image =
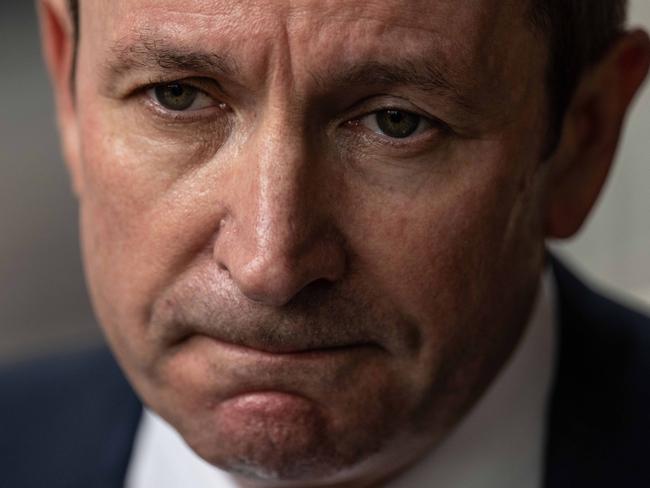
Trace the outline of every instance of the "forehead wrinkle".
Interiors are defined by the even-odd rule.
[[[472,42],[459,42],[451,37],[437,24],[422,24],[420,15],[410,19],[397,14],[384,6],[370,3],[351,9],[356,15],[345,9],[339,9],[329,12],[327,1],[318,11],[327,11],[332,15],[320,16],[310,15],[304,1],[299,1],[287,11],[287,23],[297,36],[303,36],[301,45],[306,48],[302,65],[319,92],[329,93],[333,90],[349,87],[401,87],[414,88],[428,95],[434,94],[446,98],[466,112],[479,112],[487,101],[480,94],[481,77],[473,63],[474,59],[469,52]],[[315,56],[328,50],[333,52],[334,56],[315,65],[311,64]]]
[[[428,21],[436,12],[454,5],[451,0],[400,0],[396,1],[386,0],[379,2],[351,0],[287,0],[283,14],[290,20],[303,18],[309,20],[316,18],[322,19],[326,22],[352,21],[369,21],[378,22],[397,27],[430,33],[435,32]],[[456,2],[460,0],[452,0]]]

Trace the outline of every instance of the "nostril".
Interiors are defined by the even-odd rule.
[[[239,228],[232,226],[232,222],[222,220],[214,242],[213,259],[220,273],[232,282],[242,295],[253,301],[273,306],[283,306],[288,303],[305,288],[318,295],[331,288],[332,284],[341,279],[346,267],[346,255],[340,239],[321,229],[317,232],[312,229],[290,229],[288,225],[280,225],[262,235],[249,225]]]
[[[317,293],[328,290],[332,287],[334,281],[327,278],[320,278],[307,284],[304,288],[308,288],[311,292]]]

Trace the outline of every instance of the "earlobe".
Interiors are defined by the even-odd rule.
[[[575,92],[572,103],[566,113],[561,141],[555,154],[549,161],[551,167],[549,171],[546,213],[546,235],[552,238],[568,238],[575,234],[583,225],[601,192],[614,159],[625,117],[632,101],[646,77],[650,66],[650,38],[641,30],[624,33],[603,59],[583,76]]]
[[[81,191],[81,171],[79,137],[72,76],[75,51],[72,23],[64,0],[39,0],[38,6],[42,51],[52,84],[57,112],[57,120],[62,142],[64,155],[70,174],[74,191],[78,196]]]

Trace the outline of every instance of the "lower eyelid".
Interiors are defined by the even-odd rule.
[[[228,117],[228,107],[222,108],[222,104],[194,110],[177,111],[169,110],[153,99],[146,97],[142,103],[153,122],[157,122],[181,126],[195,126],[195,124],[201,124],[197,128],[203,125],[217,123],[220,125],[227,125],[231,123],[230,117]]]

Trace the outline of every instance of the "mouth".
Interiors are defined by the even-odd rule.
[[[211,343],[225,351],[241,354],[280,357],[288,357],[331,356],[363,351],[387,352],[383,345],[373,337],[369,337],[359,327],[340,327],[314,322],[263,321],[259,323],[248,323],[204,320],[188,322],[175,320],[166,324],[162,330],[168,332],[160,337],[163,347],[173,349],[182,348],[190,343],[199,342],[206,344]]]
[[[388,359],[387,351],[376,342],[364,340],[344,340],[332,341],[296,339],[279,341],[277,334],[274,340],[254,341],[249,337],[224,337],[218,334],[195,330],[184,335],[172,348],[163,352],[156,367],[161,368],[158,374],[171,384],[170,388],[190,392],[206,404],[212,405],[238,397],[247,398],[252,395],[263,404],[293,404],[295,396],[313,399],[326,403],[333,390],[354,390],[354,385],[368,376],[381,371]],[[284,393],[283,401],[279,402],[276,393]]]
[[[322,344],[306,347],[285,343],[277,343],[264,345],[226,341],[211,335],[197,333],[186,336],[167,357],[171,362],[166,365],[175,371],[174,375],[180,374],[195,386],[200,382],[214,398],[224,399],[254,392],[267,391],[299,394],[317,398],[323,395],[323,391],[330,391],[336,385],[340,385],[364,371],[371,370],[386,359],[385,350],[374,343],[358,342],[339,344]]]
[[[369,352],[374,350],[376,352],[384,349],[376,342],[362,341],[315,344],[308,341],[302,341],[303,343],[287,341],[277,341],[263,340],[259,341],[226,339],[209,334],[198,332],[185,335],[177,342],[177,347],[185,343],[198,340],[211,342],[215,345],[231,352],[244,355],[252,355],[287,358],[315,359],[319,357],[346,354],[364,351]]]

